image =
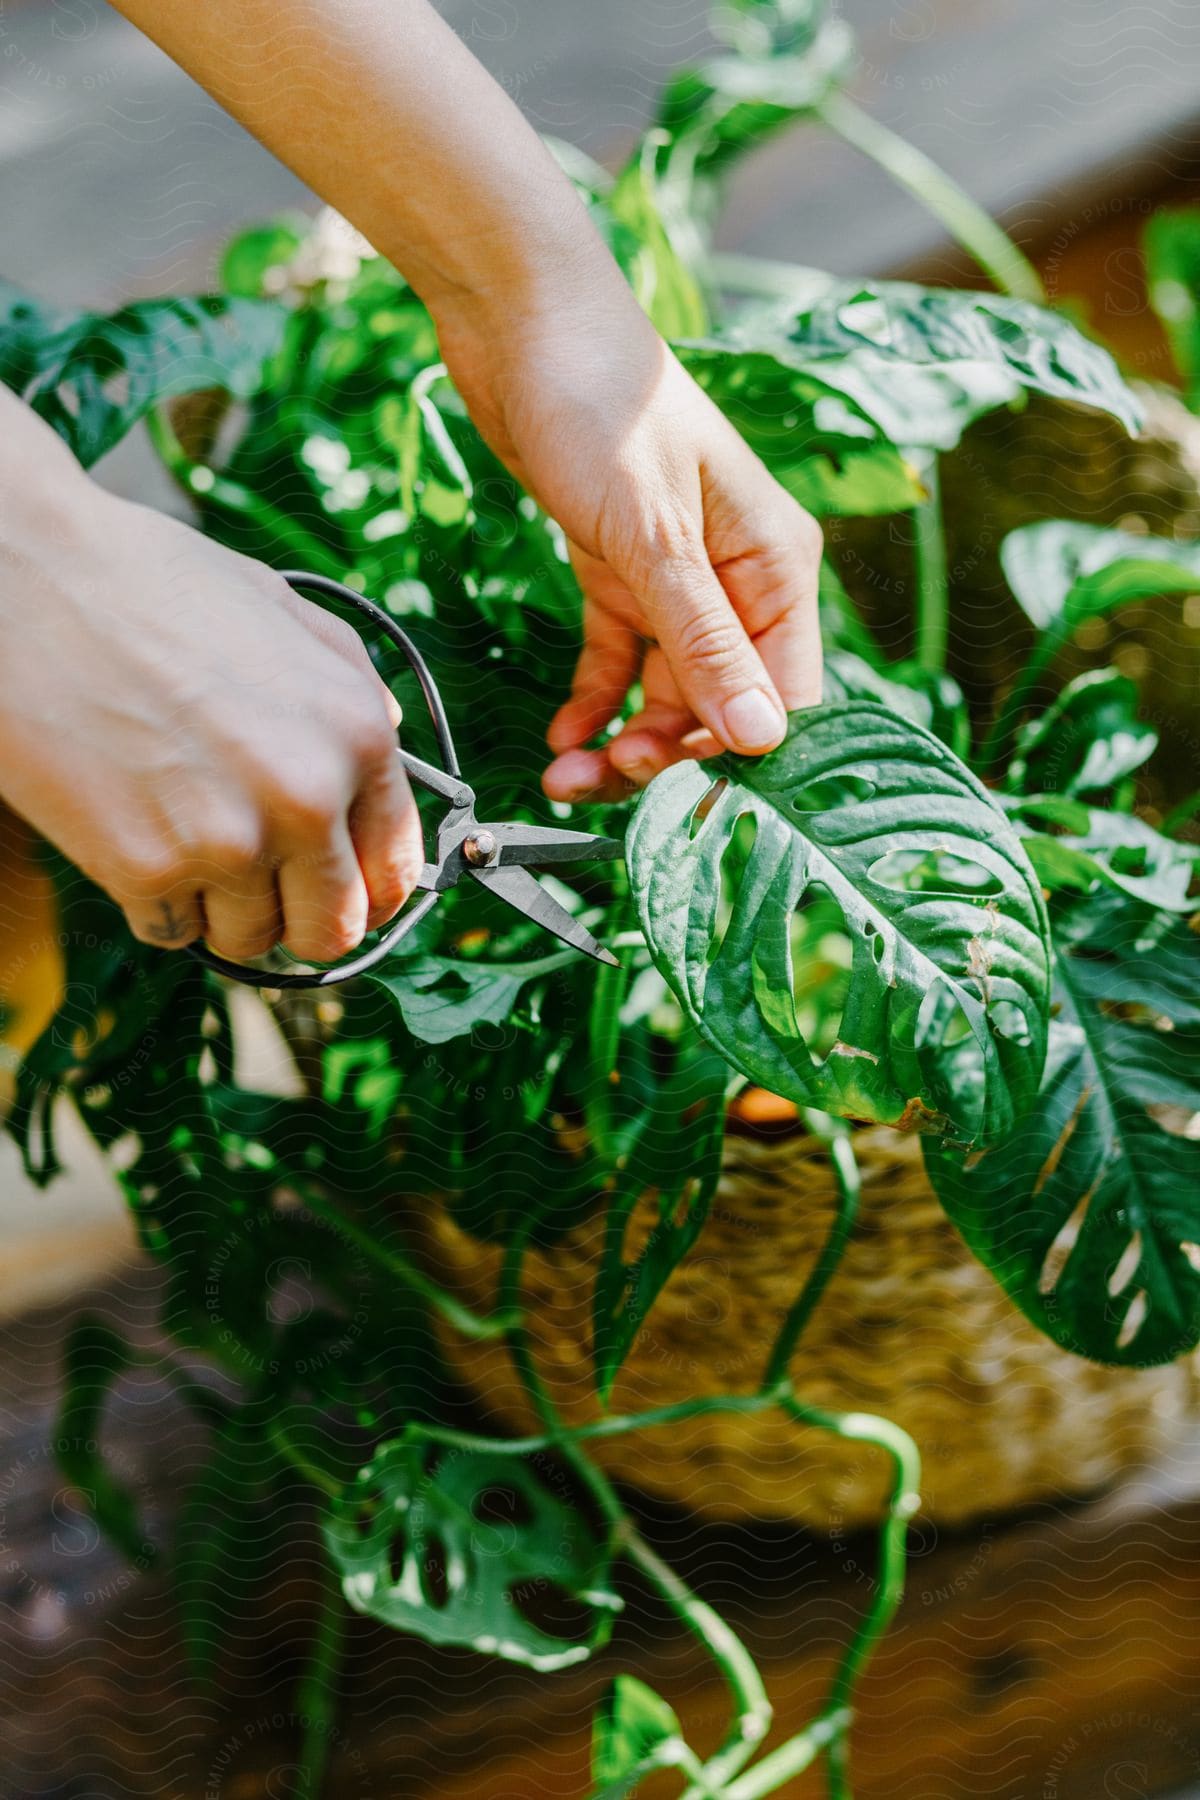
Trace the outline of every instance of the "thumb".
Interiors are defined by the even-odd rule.
[[[642,585],[642,605],[678,686],[695,714],[727,749],[747,754],[760,754],[778,745],[787,733],[787,713],[769,673],[701,547],[695,551],[663,558]]]

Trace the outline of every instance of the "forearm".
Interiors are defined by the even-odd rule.
[[[534,311],[573,284],[588,290],[620,278],[572,188],[516,106],[424,0],[223,0],[115,0],[119,10],[155,40],[284,162],[356,225],[410,280],[436,315],[467,300]]]

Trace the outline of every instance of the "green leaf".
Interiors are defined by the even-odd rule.
[[[426,1043],[440,1044],[468,1034],[483,1026],[502,1027],[524,997],[528,1002],[530,1024],[538,1024],[538,996],[550,976],[571,965],[576,953],[567,949],[535,960],[507,962],[431,956],[403,960],[369,978],[394,998],[408,1031]]]
[[[73,1325],[64,1348],[63,1393],[54,1438],[56,1460],[64,1478],[80,1490],[99,1526],[130,1561],[144,1567],[153,1559],[154,1550],[138,1520],[136,1504],[126,1487],[112,1475],[99,1444],[105,1402],[115,1380],[137,1360],[134,1352],[104,1321],[85,1313]]]
[[[1200,584],[1200,546],[1065,520],[1048,520],[1011,531],[1001,545],[1001,562],[1006,581],[1027,616],[1039,630],[1052,636],[1056,645],[1065,641],[1083,621],[1106,615],[1132,601],[1194,591]]]
[[[927,671],[914,661],[875,665],[860,656],[837,649],[826,658],[824,677],[824,698],[829,702],[853,699],[872,700],[930,730],[963,759],[969,746],[970,726],[964,696],[955,679],[944,672]]]
[[[226,247],[221,258],[219,277],[221,289],[226,293],[252,299],[267,297],[273,285],[278,285],[281,277],[307,235],[311,223],[302,217],[292,219],[281,217],[250,228],[235,236]]]
[[[823,555],[820,569],[818,592],[822,641],[828,650],[851,654],[871,670],[883,670],[886,659],[877,641],[861,616],[855,603],[828,557]],[[827,700],[832,697],[827,688],[824,695]]]
[[[593,1360],[597,1390],[606,1403],[617,1374],[646,1317],[673,1271],[697,1240],[706,1221],[720,1175],[728,1066],[702,1042],[695,1050],[681,1050],[678,1067],[640,1111],[633,1138],[607,1202],[604,1249],[593,1296]],[[635,1259],[625,1260],[625,1239],[630,1216],[637,1202],[648,1193],[658,1201],[658,1218]]]
[[[880,426],[892,443],[912,448],[947,449],[956,446],[970,421],[1030,390],[1109,412],[1132,431],[1140,425],[1140,410],[1108,352],[1082,335],[1066,318],[1025,301],[983,293],[925,288],[906,282],[839,283],[789,320],[779,320],[774,341],[734,334],[742,349],[766,351],[844,394]]]
[[[783,746],[758,760],[724,756],[708,764],[681,763],[657,776],[641,800],[627,839],[627,859],[644,929],[655,961],[698,1030],[743,1074],[782,1095],[837,1115],[945,1130],[964,1142],[989,1144],[1009,1131],[1035,1095],[1045,1048],[1049,979],[1044,910],[1033,871],[1002,811],[966,768],[931,734],[875,705],[853,700],[794,714]],[[852,968],[839,1038],[818,1061],[798,1025],[792,917],[823,898],[835,902],[852,945]]]
[[[674,246],[660,210],[657,168],[661,145],[653,135],[646,136],[613,188],[607,202],[614,217],[633,231],[639,245],[629,272],[635,295],[660,333],[669,338],[703,336],[709,329],[708,311],[700,285]]]
[[[1032,862],[1045,886],[1090,892],[1101,883],[1161,909],[1181,913],[1192,912],[1200,902],[1195,886],[1200,867],[1200,847],[1164,836],[1135,815],[1110,812],[1052,795],[1036,795],[1021,799],[1013,809],[1014,818]],[[1045,836],[1039,826],[1054,834]]]
[[[37,370],[40,346],[68,323],[70,315],[48,306],[9,283],[0,280],[0,383],[19,393],[23,392]]]
[[[99,460],[153,406],[171,397],[213,387],[244,398],[260,387],[266,366],[280,348],[289,315],[287,309],[274,302],[235,298],[203,297],[151,300],[129,304],[111,315],[81,314],[38,343],[35,366],[24,393],[29,403],[63,438],[86,467]]]
[[[1200,215],[1195,208],[1159,208],[1149,222],[1143,237],[1149,301],[1164,325],[1179,371],[1183,375],[1193,409],[1200,394]]]
[[[963,1157],[942,1146],[926,1145],[926,1164],[940,1199],[968,1243],[1032,1320],[1060,1345],[1096,1360],[1140,1366],[1167,1362],[1190,1351],[1200,1339],[1200,1139],[1186,1133],[1200,1106],[1200,938],[1181,921],[1158,918],[1141,905],[1120,899],[1073,908],[1056,916],[1056,1009],[1041,1092],[1018,1134],[979,1157]]]
[[[264,1504],[268,1479],[277,1465],[276,1455],[244,1413],[233,1414],[216,1436],[210,1460],[190,1488],[183,1505],[176,1532],[174,1574],[183,1640],[195,1676],[203,1682],[211,1681],[223,1642],[238,1620],[258,1599],[280,1545],[280,1529]]]
[[[342,1579],[346,1599],[354,1609],[433,1642],[467,1647],[547,1673],[584,1660],[607,1639],[620,1602],[609,1584],[609,1549],[589,1526],[582,1511],[555,1481],[553,1469],[506,1454],[435,1447],[416,1427],[381,1447],[345,1498],[334,1503],[325,1525],[326,1544]]]
[[[858,405],[836,392],[816,374],[809,374],[769,351],[712,341],[676,345],[681,361],[779,481],[805,508],[817,515],[869,516],[910,509],[920,501],[923,491],[916,470],[882,434],[878,426]]]
[[[1137,718],[1137,690],[1135,684],[1112,668],[1087,672],[1070,682],[1042,716],[1029,722],[1019,736],[1005,784],[1013,794],[1059,793],[1073,797],[1102,795],[1134,772],[1152,755],[1159,739],[1156,732]]]
[[[706,196],[690,191],[693,181],[707,182],[729,170],[733,163],[787,125],[811,115],[830,92],[846,78],[853,56],[853,34],[842,19],[829,16],[817,22],[810,8],[801,30],[776,37],[758,53],[719,55],[677,74],[668,84],[660,100],[656,125],[667,133],[676,149],[671,161],[679,168],[677,179],[687,184],[685,204],[703,209]]]
[[[629,1674],[616,1675],[598,1706],[593,1723],[591,1778],[597,1787],[625,1782],[637,1771],[653,1764],[655,1753],[683,1737],[680,1723],[672,1708],[648,1686]]]
[[[1041,678],[1082,622],[1106,615],[1130,602],[1167,594],[1188,593],[1200,583],[1200,544],[1185,544],[1072,521],[1048,520],[1018,529],[1004,538],[1000,556],[1006,579],[1018,602],[1040,632],[1028,661],[1000,709],[979,757],[983,767],[989,771],[1006,751]]]

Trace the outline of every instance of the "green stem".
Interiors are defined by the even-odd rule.
[[[690,1787],[683,1800],[702,1800],[706,1789],[718,1787],[744,1764],[770,1727],[771,1708],[760,1676],[751,1656],[725,1621],[693,1592],[636,1532],[610,1482],[570,1438],[534,1365],[520,1304],[523,1259],[538,1217],[538,1208],[532,1208],[509,1244],[502,1269],[498,1299],[499,1311],[518,1317],[507,1335],[514,1366],[550,1440],[589,1493],[612,1530],[614,1547],[621,1549],[660,1593],[682,1622],[701,1640],[724,1676],[731,1693],[736,1717],[718,1753],[703,1765],[703,1784]]]
[[[500,1313],[486,1318],[471,1311],[426,1276],[404,1256],[385,1247],[376,1238],[323,1199],[307,1185],[300,1190],[306,1208],[342,1234],[371,1260],[424,1299],[464,1336],[474,1341],[503,1337],[512,1325],[513,1319]]]
[[[985,775],[993,772],[996,765],[1008,752],[1016,735],[1020,722],[1038,682],[1062,647],[1062,637],[1052,629],[1043,634],[1036,642],[1029,658],[1006,698],[984,741],[977,758],[977,771]]]
[[[562,1426],[554,1432],[500,1440],[478,1434],[416,1423],[408,1427],[414,1436],[451,1449],[522,1456],[535,1454],[555,1447],[611,1438],[633,1430],[651,1429],[708,1414],[723,1412],[751,1414],[774,1409],[779,1403],[779,1393],[765,1391],[750,1395],[720,1395],[679,1402],[637,1413],[609,1415],[582,1426]]]
[[[739,1638],[713,1609],[701,1600],[635,1531],[626,1531],[625,1548],[631,1560],[660,1593],[684,1625],[701,1641],[720,1669],[731,1693],[736,1715],[720,1749],[702,1765],[704,1785],[719,1791],[743,1766],[769,1731],[773,1711],[757,1666]],[[700,1800],[695,1784],[688,1789],[681,1800]]]
[[[796,1346],[840,1261],[857,1216],[861,1190],[861,1175],[849,1133],[830,1130],[824,1132],[837,1190],[837,1209],[825,1242],[807,1281],[787,1313],[770,1352],[762,1386],[762,1395],[774,1397],[781,1384],[786,1381],[790,1362]],[[814,1126],[809,1113],[810,1129]]]
[[[799,265],[733,252],[715,252],[708,258],[708,274],[717,287],[738,294],[786,300],[800,309],[813,305],[835,284],[835,278],[826,272]]]
[[[152,445],[175,481],[194,503],[233,513],[241,519],[248,519],[277,542],[298,566],[339,579],[345,577],[345,565],[318,539],[313,536],[291,516],[279,510],[250,489],[214,472],[208,465],[191,459],[179,442],[163,409],[154,409],[146,415],[147,429]]]
[[[613,1162],[616,1155],[612,1117],[613,1076],[617,1068],[620,1040],[620,1013],[628,987],[629,969],[627,961],[618,965],[602,964],[597,969],[588,1021],[588,1058],[585,1121],[592,1144],[603,1160]],[[625,865],[618,863],[613,874],[613,897],[608,916],[611,931],[619,932],[626,926],[632,906]]]
[[[937,453],[930,453],[922,469],[922,478],[927,496],[914,510],[917,608],[916,660],[921,669],[933,675],[942,675],[946,664],[948,629],[948,588],[946,552]]]
[[[753,1800],[776,1791],[785,1782],[805,1772],[826,1748],[833,1754],[836,1746],[843,1740],[851,1720],[849,1709],[821,1714],[812,1724],[762,1760],[725,1789],[725,1800]]]
[[[876,163],[939,220],[955,241],[968,253],[1001,292],[1037,303],[1045,301],[1044,289],[1034,266],[984,209],[930,158],[864,111],[843,93],[833,92],[818,105],[815,113],[835,132]]]
[[[344,1485],[335,1477],[310,1459],[291,1438],[282,1426],[273,1423],[267,1430],[268,1438],[282,1457],[307,1481],[331,1499],[340,1499],[345,1491]]]
[[[780,1400],[786,1412],[799,1423],[826,1430],[844,1440],[871,1444],[885,1452],[893,1464],[893,1476],[886,1512],[880,1529],[879,1564],[873,1598],[837,1669],[828,1695],[827,1714],[848,1708],[857,1682],[903,1598],[908,1525],[919,1505],[920,1457],[912,1438],[892,1422],[868,1413],[833,1414],[808,1406],[790,1395]]]
[[[328,1759],[336,1707],[335,1685],[341,1662],[346,1616],[340,1588],[327,1586],[323,1592],[321,1610],[308,1661],[297,1688],[297,1708],[301,1716],[302,1730],[296,1800],[320,1800]]]

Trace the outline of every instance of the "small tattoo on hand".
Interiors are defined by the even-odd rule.
[[[177,913],[169,900],[163,898],[159,903],[159,918],[150,921],[147,927],[148,935],[157,943],[170,944],[189,934],[190,929],[188,917]]]

